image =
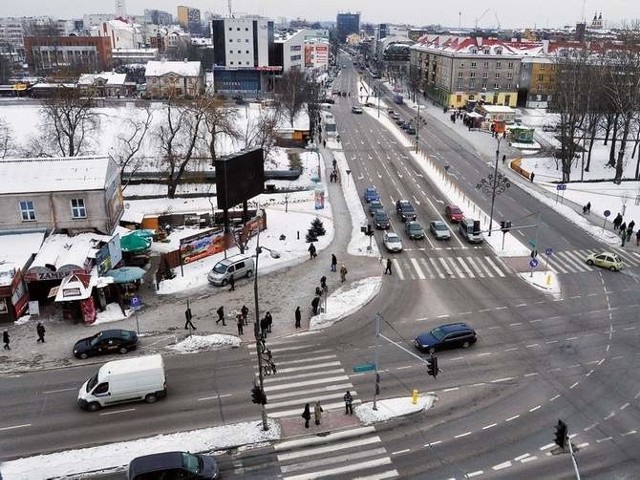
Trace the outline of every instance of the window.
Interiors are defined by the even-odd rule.
[[[458,78],[462,78],[463,76],[463,72],[458,72]]]
[[[472,89],[476,88],[475,87],[475,79],[474,81],[473,79],[469,81],[469,87]]]
[[[472,71],[470,73],[470,78],[475,78],[476,76],[476,72]]]
[[[494,89],[499,89],[499,83],[495,82],[497,83],[494,83]]]
[[[485,48],[483,51],[483,52],[485,55],[489,55],[491,52],[490,53],[490,48]]]
[[[509,69],[513,69],[514,67],[514,62],[508,62],[508,67]]]
[[[507,85],[507,89],[510,89],[508,90],[512,89],[512,83],[508,83]]]
[[[513,78],[513,73],[509,72],[508,74],[507,72],[507,79],[512,80]]]
[[[500,62],[496,62],[496,69],[501,69],[502,67],[502,63]]]
[[[543,70],[545,69],[545,64],[540,64],[539,67],[542,71]]]
[[[486,90],[487,86],[487,82],[485,81],[482,82],[482,86],[481,88]]]
[[[34,204],[33,201],[20,201],[19,204],[21,215],[23,221],[34,221],[36,220]]]
[[[460,64],[460,68],[464,68],[464,62],[461,62]]]
[[[489,68],[489,63],[488,61],[484,61],[484,65],[483,63],[484,68]]]
[[[494,76],[496,78],[494,79],[499,79],[500,77],[500,72],[496,72]]]
[[[539,82],[543,82],[544,80],[544,74],[538,74],[538,80]]]
[[[72,218],[79,219],[86,218],[86,210],[85,203],[83,198],[76,199],[71,199]]]
[[[470,64],[471,68],[476,68],[477,66],[477,62],[473,61]]]
[[[483,78],[486,78],[484,79],[488,78],[488,72],[483,72]]]

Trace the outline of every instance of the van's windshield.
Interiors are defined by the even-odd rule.
[[[226,273],[228,268],[228,264],[226,263],[220,262],[213,267],[213,271],[220,274],[224,274]]]
[[[91,378],[87,383],[86,391],[89,392],[97,385],[98,381],[98,373],[95,374],[95,375],[91,377]]]
[[[193,474],[197,474],[201,472],[203,467],[201,463],[201,459],[194,455],[187,453],[182,453],[182,459],[183,467]]]

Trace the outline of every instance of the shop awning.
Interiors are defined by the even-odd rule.
[[[151,240],[138,235],[129,234],[120,238],[121,248],[123,252],[136,253],[147,251],[151,245]]]
[[[107,277],[112,277],[114,282],[118,284],[129,283],[133,282],[142,278],[146,274],[146,270],[139,267],[131,266],[126,266],[110,270],[106,274]]]

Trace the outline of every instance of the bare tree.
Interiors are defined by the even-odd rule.
[[[53,154],[67,157],[71,157],[86,153],[90,150],[91,142],[91,134],[98,126],[98,114],[92,107],[92,96],[83,96],[74,88],[60,87],[52,97],[44,100],[41,110],[41,114],[43,121],[42,130],[43,128],[42,139],[46,145],[55,145]]]
[[[222,101],[211,96],[204,95],[197,100],[204,112],[204,126],[207,135],[206,140],[208,152],[213,166],[218,156],[218,149],[220,138],[225,136],[231,139],[232,141],[240,138],[240,134],[236,126],[236,122],[238,114],[237,109],[226,107]]]
[[[0,119],[0,158],[5,158],[12,155],[16,153],[16,146],[13,140],[13,135],[12,130],[8,123],[4,119]]]
[[[291,127],[293,127],[293,123],[296,116],[302,109],[307,100],[307,93],[309,88],[309,84],[307,80],[304,72],[298,69],[292,69],[283,74],[276,87],[276,93],[278,101],[287,114]]]
[[[121,132],[117,138],[117,144],[114,157],[120,167],[120,173],[123,191],[126,189],[133,175],[142,165],[142,159],[138,156],[144,144],[147,134],[152,126],[153,114],[152,109],[148,106],[142,110],[142,119],[129,117],[126,120]]]
[[[276,106],[272,108],[264,108],[256,119],[248,121],[245,133],[245,145],[253,147],[261,147],[264,152],[265,160],[269,155],[276,142],[277,130],[282,116],[280,108]]]

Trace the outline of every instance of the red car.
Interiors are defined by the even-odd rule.
[[[461,221],[464,217],[462,210],[458,206],[454,205],[447,205],[445,208],[445,215],[450,222],[456,223]]]

